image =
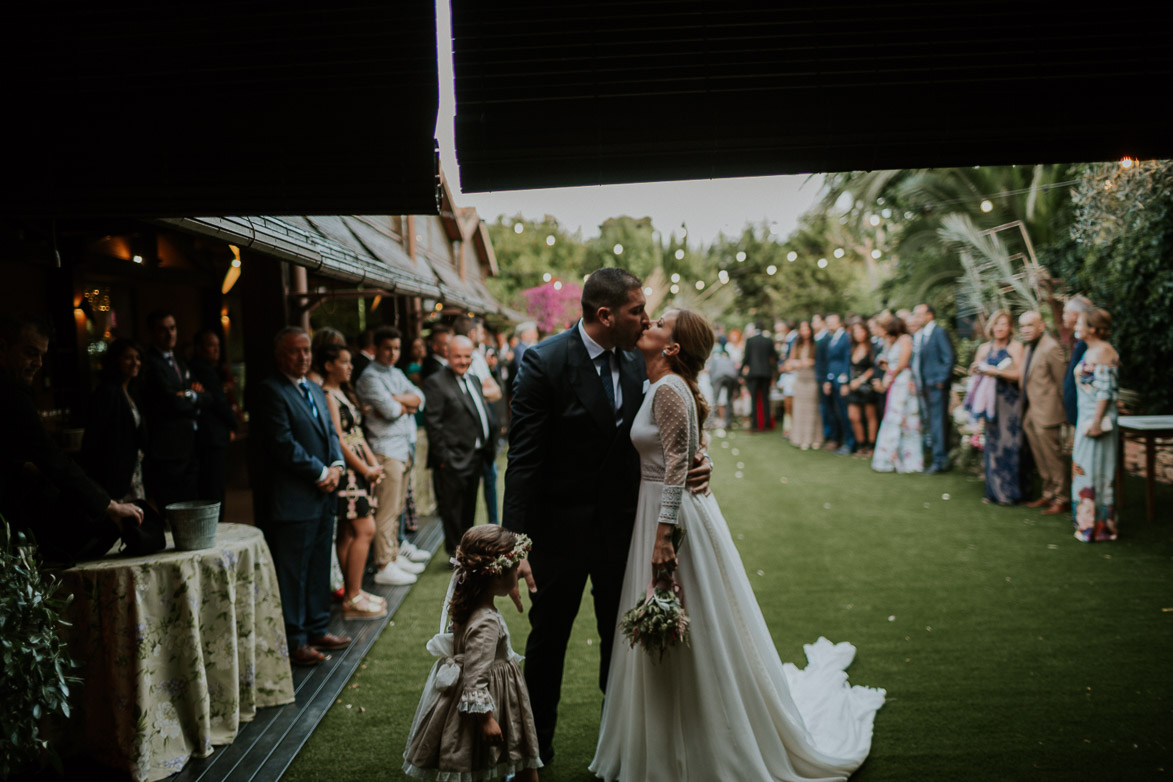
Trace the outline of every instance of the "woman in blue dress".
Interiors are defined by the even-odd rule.
[[[1087,351],[1074,369],[1077,391],[1077,418],[1073,451],[1072,502],[1076,539],[1082,542],[1111,541],[1117,537],[1114,497],[1114,484],[1118,444],[1117,412],[1119,355],[1107,340],[1111,332],[1111,318],[1105,310],[1093,309],[1081,315],[1079,330],[1087,344]]]
[[[986,421],[984,455],[986,486],[983,502],[1007,505],[1016,504],[1021,498],[1020,457],[1024,433],[1022,427],[1023,403],[1019,385],[1024,349],[1022,344],[1014,341],[1013,319],[1007,310],[999,310],[992,315],[987,330],[990,341],[980,345],[970,372],[993,377],[996,381],[996,398],[992,417]]]

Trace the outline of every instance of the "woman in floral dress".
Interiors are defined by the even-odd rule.
[[[990,340],[979,347],[973,364],[970,369],[971,373],[986,375],[996,380],[993,416],[986,421],[984,455],[986,486],[983,502],[1007,505],[1017,504],[1021,497],[1020,456],[1024,437],[1022,425],[1023,403],[1019,385],[1024,349],[1023,345],[1013,340],[1014,331],[1012,318],[1007,310],[999,310],[990,319],[988,329]]]
[[[881,388],[887,393],[885,411],[876,441],[872,464],[874,470],[882,472],[923,473],[923,441],[918,396],[910,366],[912,354],[912,340],[902,319],[894,316],[886,326],[890,346],[886,352],[887,367]]]
[[[1117,538],[1114,498],[1114,484],[1118,443],[1117,412],[1119,355],[1107,341],[1111,331],[1111,318],[1105,310],[1093,309],[1080,316],[1081,323],[1078,329],[1089,346],[1080,362],[1074,368],[1077,390],[1077,419],[1073,452],[1072,501],[1076,539],[1082,542],[1110,541]]]

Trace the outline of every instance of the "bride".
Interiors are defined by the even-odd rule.
[[[589,769],[604,780],[746,780],[844,780],[864,762],[870,748],[874,716],[884,701],[885,690],[849,686],[845,671],[856,651],[849,643],[831,644],[825,637],[806,647],[808,665],[803,671],[781,662],[715,498],[684,491],[686,473],[708,408],[695,382],[714,344],[713,330],[701,316],[684,310],[667,312],[644,333],[637,346],[645,356],[650,386],[632,427],[631,438],[640,454],[642,479],[637,513],[620,604],[623,611],[641,602],[654,575],[666,581],[674,571],[691,621],[690,645],[671,648],[660,661],[640,648],[630,648],[622,633],[616,633],[597,748]],[[670,541],[677,524],[687,533],[678,558]]]

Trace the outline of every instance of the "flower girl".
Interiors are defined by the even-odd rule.
[[[494,598],[508,594],[517,585],[518,567],[532,546],[529,538],[494,525],[480,525],[465,532],[453,560],[454,570],[441,619],[441,630],[427,645],[428,651],[439,658],[429,674],[405,749],[403,770],[409,777],[444,782],[480,782],[515,773],[517,782],[537,782],[541,762],[527,688],[504,621],[494,606]]]

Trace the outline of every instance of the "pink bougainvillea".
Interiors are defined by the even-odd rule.
[[[577,319],[581,312],[580,302],[582,290],[581,286],[563,282],[557,289],[554,281],[522,291],[526,304],[526,311],[534,320],[540,331],[547,334],[559,331],[568,327]]]

